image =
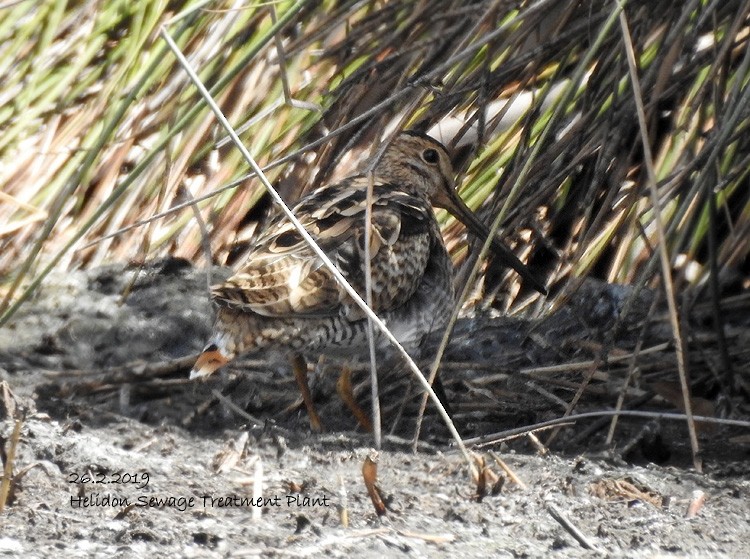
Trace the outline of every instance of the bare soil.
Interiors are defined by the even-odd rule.
[[[524,436],[474,451],[489,469],[482,492],[434,412],[429,408],[417,454],[410,450],[419,395],[405,373],[389,363],[381,370],[386,438],[375,458],[372,435],[363,433],[336,394],[337,366],[323,364],[312,375],[313,389],[327,431],[312,434],[288,367],[249,359],[203,385],[187,381],[190,360],[206,340],[211,322],[205,274],[177,261],[164,261],[139,269],[120,266],[55,276],[0,333],[0,445],[4,464],[15,448],[10,498],[0,517],[0,555],[23,557],[244,557],[248,556],[419,557],[750,557],[750,474],[747,429],[703,426],[700,436],[704,472],[694,471],[684,421],[620,418],[613,444],[604,444],[611,419],[576,421],[550,442],[548,430],[536,434],[546,453]],[[456,424],[464,437],[487,435],[561,416],[585,374],[575,368],[549,373],[550,365],[586,361],[601,347],[627,351],[644,339],[643,348],[659,347],[667,330],[649,319],[653,294],[638,294],[635,307],[623,321],[621,309],[631,292],[626,286],[590,286],[551,319],[534,323],[488,314],[460,321],[449,349],[442,377]],[[671,378],[673,350],[646,354],[639,363],[643,374],[626,394],[627,408],[674,412],[663,384]],[[581,396],[579,411],[610,408],[628,365],[611,360],[600,365]],[[378,515],[363,482],[362,467],[368,457],[374,457],[386,513]],[[356,371],[355,395],[368,410],[366,372]],[[696,401],[711,404],[714,400],[695,383]],[[732,402],[733,416],[743,418],[742,403]],[[495,457],[504,461],[519,481],[506,474]],[[734,322],[743,333],[747,312]],[[17,420],[20,424],[20,440],[12,441]],[[740,332],[729,342],[744,343]]]

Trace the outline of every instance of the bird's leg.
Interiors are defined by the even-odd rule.
[[[435,378],[432,384],[432,387],[436,395],[450,417],[453,418],[453,414],[448,397],[441,379],[439,373]]]
[[[337,391],[341,399],[353,414],[360,425],[366,432],[373,432],[372,424],[369,416],[358,404],[353,393],[351,378],[352,370],[347,364],[342,369],[340,376],[337,382]]]
[[[320,418],[314,406],[312,396],[309,388],[307,370],[307,364],[301,354],[293,354],[290,359],[294,374],[297,382],[310,420],[311,428],[314,432],[323,432],[323,426]]]

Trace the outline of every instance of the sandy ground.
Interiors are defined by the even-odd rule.
[[[671,422],[650,439],[669,450],[658,465],[649,462],[645,444],[632,454],[620,452],[635,433],[644,432],[644,421],[628,423],[616,448],[603,448],[598,431],[582,439],[583,425],[568,427],[543,457],[526,437],[476,451],[492,473],[485,476],[489,486],[497,477],[505,481],[494,494],[488,486],[480,497],[463,456],[452,446],[434,413],[428,419],[418,454],[411,453],[408,438],[414,424],[408,412],[376,457],[379,489],[388,511],[379,517],[366,490],[361,470],[374,445],[371,435],[362,433],[331,392],[336,377],[321,371],[316,390],[327,429],[324,434],[311,434],[288,371],[249,363],[206,384],[188,383],[183,357],[200,349],[210,325],[210,309],[205,299],[205,275],[172,261],[143,271],[126,298],[120,293],[135,276],[121,267],[57,277],[0,334],[0,447],[4,463],[9,449],[16,448],[9,504],[0,515],[0,555],[12,557],[244,557],[248,556],[419,557],[750,557],[750,473],[747,431],[716,430],[702,433],[704,473],[692,471],[683,425]],[[543,407],[524,411],[513,382],[502,387],[510,395],[502,413],[469,404],[482,396],[477,379],[457,376],[446,381],[459,430],[468,436],[497,431],[561,414]],[[503,339],[497,332],[518,330],[518,323],[503,322],[484,340],[470,326],[459,328],[452,359],[467,359],[467,347],[496,353],[501,350],[487,340]],[[215,396],[218,391],[257,420],[239,415]],[[15,420],[23,414],[19,442],[12,444]],[[494,458],[503,460],[520,481],[511,480]],[[506,361],[516,360],[515,349],[504,354]],[[577,540],[566,520],[581,533]],[[386,412],[386,427],[395,420]]]

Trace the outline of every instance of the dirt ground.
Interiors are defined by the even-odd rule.
[[[489,470],[483,495],[434,412],[428,414],[417,454],[410,452],[417,396],[404,405],[384,406],[384,427],[390,432],[377,456],[372,455],[373,436],[362,432],[335,395],[336,367],[320,367],[311,380],[327,431],[312,434],[287,367],[248,360],[205,384],[188,382],[189,358],[204,344],[210,324],[205,275],[178,261],[166,261],[139,271],[121,266],[54,277],[0,334],[0,446],[4,463],[15,448],[10,499],[0,518],[0,555],[12,557],[251,557],[385,557],[750,557],[750,458],[747,430],[724,427],[701,431],[703,474],[692,470],[684,422],[621,418],[614,445],[603,444],[610,423],[578,422],[565,428],[542,456],[527,436],[475,450]],[[458,429],[467,437],[494,433],[563,415],[553,400],[571,395],[562,374],[544,378],[522,373],[530,362],[542,368],[558,361],[585,357],[583,346],[560,343],[553,353],[544,336],[585,335],[588,347],[598,339],[594,328],[585,331],[569,317],[584,315],[599,325],[615,319],[624,293],[608,287],[579,308],[527,336],[518,320],[462,321],[446,358],[444,381]],[[581,401],[582,411],[606,407],[617,367],[602,367]],[[379,516],[366,490],[361,469],[369,457],[374,457],[386,514]],[[409,392],[401,373],[382,382],[383,403],[407,401],[394,395]],[[642,315],[618,334],[617,348],[630,347]],[[356,373],[356,394],[367,410],[365,373]],[[664,354],[643,365],[644,373],[665,369]],[[649,409],[672,410],[666,401],[651,396]],[[13,445],[14,418],[22,417],[19,440]],[[648,339],[656,344],[661,333],[655,326]],[[506,474],[496,459],[502,460],[518,479]]]

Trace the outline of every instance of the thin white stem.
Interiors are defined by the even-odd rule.
[[[377,371],[377,364],[374,333],[372,321],[368,319],[367,335],[370,358],[371,384],[372,422],[376,449],[381,450],[381,415],[379,397],[379,391]],[[364,246],[366,303],[368,307],[372,309],[372,266],[370,249],[372,236],[372,203],[374,184],[374,176],[371,170],[368,174],[365,215],[365,225]]]
[[[330,271],[336,280],[366,315],[393,345],[431,398],[473,473],[476,467],[450,417],[427,380],[413,360],[380,318],[368,306],[306,230],[270,183],[257,163],[242,142],[200,79],[163,25],[159,32],[220,123],[225,129],[244,158],[256,174],[268,192],[303,238]]]

